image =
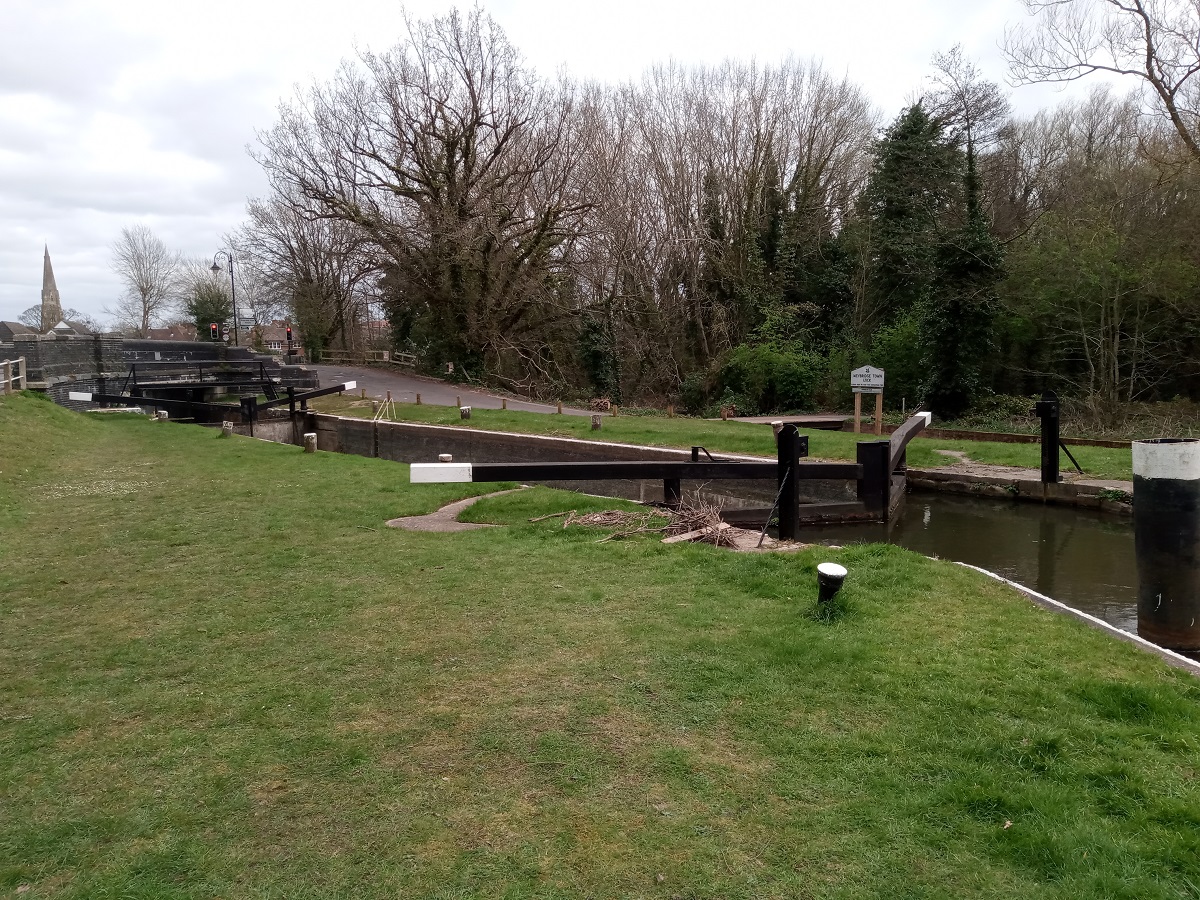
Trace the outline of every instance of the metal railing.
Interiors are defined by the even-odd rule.
[[[27,369],[25,357],[19,357],[14,360],[5,360],[0,363],[0,394],[10,394],[28,387]]]
[[[381,350],[356,352],[329,350],[323,350],[320,354],[319,364],[346,365],[362,365],[374,363],[388,363],[409,368],[415,368],[417,364],[417,358],[415,354],[393,351]]]

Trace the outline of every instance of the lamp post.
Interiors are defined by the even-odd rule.
[[[222,255],[226,258],[229,268],[231,291],[231,298],[234,322],[234,338],[235,346],[239,345],[238,337],[239,325],[238,308],[237,310],[234,275],[234,260],[231,252],[227,250],[219,250],[214,256],[214,260],[211,270],[214,276],[223,269],[217,261]]]

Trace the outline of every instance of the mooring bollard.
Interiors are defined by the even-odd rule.
[[[305,453],[315,453],[317,449],[317,433],[305,433],[303,436],[303,445]]]
[[[366,391],[364,387],[362,390],[361,388],[361,395],[360,399],[366,399]]]
[[[230,421],[222,421],[222,431],[220,437],[231,437],[233,434],[234,424]]]
[[[563,406],[561,401],[557,401],[557,414],[562,414],[563,410]]]
[[[421,393],[415,393],[415,405],[422,405],[421,397]]]
[[[841,588],[848,573],[846,568],[836,563],[825,562],[818,565],[817,569],[818,591],[818,603],[822,606],[832,601]]]
[[[447,453],[445,454],[439,454],[438,459],[439,463],[453,463],[453,455]]]
[[[1133,505],[1135,544],[1138,574],[1138,634],[1166,648],[1187,651],[1200,650],[1200,439],[1160,439],[1133,442],[1134,501]]]
[[[597,430],[601,430],[602,426],[602,416],[598,414],[591,415],[591,430],[595,431]]]
[[[462,406],[461,401],[461,397],[456,395],[456,399],[455,406],[460,408],[461,410]]]
[[[611,415],[616,418],[619,414],[618,404],[611,404],[610,409]]]
[[[503,410],[507,410],[507,400],[506,398],[502,398],[502,404],[501,409]]]
[[[471,417],[471,411],[472,411],[470,406],[464,406],[460,408],[460,418],[464,420],[469,420]]]

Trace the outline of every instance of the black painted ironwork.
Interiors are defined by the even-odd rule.
[[[1059,472],[1060,422],[1060,410],[1058,397],[1054,391],[1045,391],[1040,401],[1035,402],[1032,413],[1041,419],[1041,482],[1046,483],[1056,483],[1061,480]]]

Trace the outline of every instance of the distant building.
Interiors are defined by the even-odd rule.
[[[59,292],[56,285],[55,278],[48,250],[48,245],[44,245],[43,285],[41,293],[41,316],[42,332],[47,333],[63,321],[63,314]]]
[[[271,352],[286,354],[288,350],[287,335],[287,322],[282,320],[276,320],[268,325],[255,326],[250,332],[251,341],[264,347]],[[298,330],[293,328],[292,350],[298,354],[302,349],[302,336]]]
[[[197,341],[198,337],[195,326],[189,323],[181,323],[161,328],[150,328],[145,339],[161,341]]]
[[[0,342],[9,343],[13,341],[15,335],[22,335],[34,333],[35,330],[19,322],[4,321],[0,321]]]

